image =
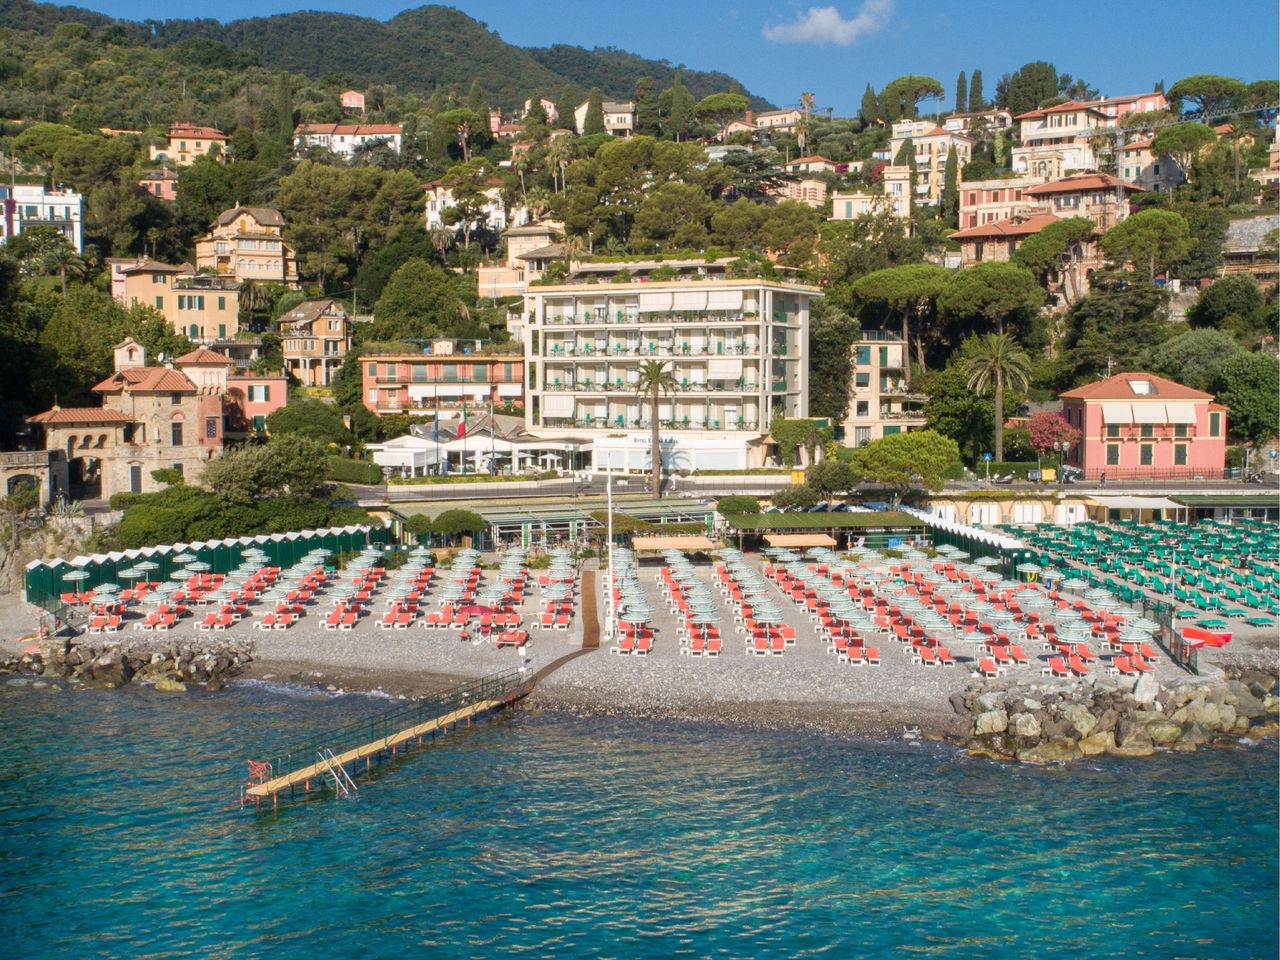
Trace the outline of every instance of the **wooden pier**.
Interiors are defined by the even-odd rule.
[[[294,794],[299,787],[309,796],[314,781],[331,782],[336,791],[344,795],[355,788],[350,776],[358,770],[361,759],[367,771],[375,758],[394,757],[401,749],[415,743],[421,748],[423,741],[470,723],[479,716],[505,708],[528,695],[533,685],[533,680],[516,671],[466,683],[385,715],[327,734],[324,743],[318,742],[295,750],[267,762],[249,762],[251,781],[243,788],[242,803],[270,798],[275,809],[282,793]],[[329,745],[353,742],[360,744],[335,754]]]

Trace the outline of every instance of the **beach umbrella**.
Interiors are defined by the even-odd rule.
[[[190,578],[190,574],[185,569],[181,569],[173,572],[169,575],[168,579],[173,582],[185,582]]]
[[[186,564],[186,570],[194,572],[206,572],[212,569],[211,568],[210,564],[202,561],[196,561]]]
[[[171,558],[172,563],[185,564],[198,560],[197,559],[196,555],[189,553],[182,553]]]
[[[61,578],[64,581],[79,582],[90,578],[91,574],[87,571],[82,569],[75,569],[63,574]]]
[[[998,566],[1002,563],[998,558],[988,556],[984,556],[975,561],[975,564],[979,566],[988,568]]]
[[[150,572],[159,569],[159,565],[156,563],[148,560],[144,560],[135,564],[134,569],[146,572]]]
[[[1074,592],[1088,588],[1087,582],[1077,577],[1069,577],[1059,584],[1059,589]]]
[[[1118,639],[1124,642],[1139,643],[1151,641],[1151,633],[1149,632],[1130,628],[1124,630],[1119,634]]]
[[[94,587],[94,593],[110,595],[120,592],[122,588],[119,584],[111,582],[105,582]]]
[[[1138,617],[1126,623],[1126,627],[1153,633],[1159,630],[1160,626],[1157,622],[1145,617]]]
[[[1111,591],[1100,587],[1096,587],[1085,590],[1084,597],[1087,599],[1101,600],[1110,599],[1112,596]]]

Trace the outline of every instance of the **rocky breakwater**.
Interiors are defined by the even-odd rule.
[[[1038,763],[1065,761],[1104,754],[1131,757],[1149,756],[1158,749],[1191,751],[1217,740],[1276,736],[1280,711],[1276,675],[1247,669],[1237,674],[1182,678],[1163,688],[1148,674],[1136,680],[1089,678],[1092,682],[1076,685],[1054,683],[1032,684],[991,681],[952,696],[952,707],[968,723],[969,735],[960,740],[973,755]]]
[[[47,678],[59,678],[104,688],[116,688],[132,682],[153,684],[158,691],[184,692],[189,684],[201,684],[212,691],[218,689],[228,680],[242,673],[253,659],[250,645],[242,642],[197,638],[137,641],[105,641],[64,646],[60,643],[47,643],[37,652],[26,653],[0,661],[0,672],[37,674]]]

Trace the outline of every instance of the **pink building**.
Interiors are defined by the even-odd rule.
[[[362,397],[367,408],[376,414],[427,413],[442,409],[502,407],[506,405],[524,406],[524,357],[517,353],[466,354],[454,351],[454,345],[447,341],[439,341],[433,346],[438,352],[426,354],[367,355],[362,361]]]
[[[166,168],[145,173],[138,181],[138,186],[145,192],[163,201],[173,201],[177,199],[178,174]]]
[[[1189,477],[1221,478],[1225,465],[1227,410],[1209,394],[1146,372],[1127,372],[1062,393],[1065,419],[1082,432],[1081,443],[1067,454],[1066,463],[1083,469],[1086,479],[1120,480],[1139,477]]]
[[[227,376],[224,410],[226,432],[229,437],[243,436],[251,432],[265,432],[267,416],[286,405],[288,380],[284,374],[245,374]]]
[[[347,110],[356,111],[361,113],[365,113],[365,97],[363,93],[355,90],[345,90],[340,95],[340,102],[342,109]]]

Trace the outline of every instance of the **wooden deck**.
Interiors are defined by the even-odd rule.
[[[392,750],[413,740],[444,731],[481,713],[503,706],[525,694],[505,698],[480,701],[412,727],[337,754],[333,760],[322,760],[287,774],[246,788],[244,796],[256,799],[270,797],[288,789],[315,779],[328,777],[334,764],[344,765],[377,755],[386,750]]]

